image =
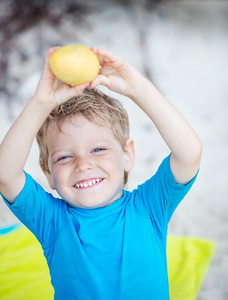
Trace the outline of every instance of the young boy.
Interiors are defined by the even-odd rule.
[[[104,50],[91,48],[100,60],[101,70],[97,78],[85,90],[85,85],[71,87],[56,80],[49,67],[49,56],[57,48],[51,48],[46,55],[43,73],[34,96],[30,99],[24,109],[7,134],[0,147],[0,191],[6,203],[17,217],[33,232],[41,244],[50,269],[52,284],[55,290],[55,299],[117,300],[138,299],[169,299],[169,293],[166,254],[166,240],[168,223],[175,209],[193,184],[200,164],[201,154],[201,143],[191,127],[180,113],[164,98],[152,84],[130,65],[120,58]],[[171,150],[171,154],[162,162],[156,174],[132,192],[124,191],[123,187],[127,180],[127,175],[134,165],[134,145],[128,134],[128,121],[126,113],[118,101],[110,98],[93,89],[101,83],[113,91],[128,97],[136,103],[150,118]],[[61,198],[55,198],[43,190],[23,169],[36,134],[40,150],[40,164],[52,189],[56,189]]]

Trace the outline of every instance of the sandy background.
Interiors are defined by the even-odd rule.
[[[72,43],[82,44],[89,47],[93,46],[102,47],[125,58],[151,80],[185,116],[199,135],[203,144],[203,155],[200,173],[194,186],[175,213],[169,228],[169,234],[195,236],[212,240],[217,244],[216,253],[198,296],[197,300],[228,300],[227,286],[228,282],[228,157],[228,102],[228,1],[142,1],[138,3],[131,1],[101,1],[96,0],[83,4],[79,1],[19,1],[0,1],[0,38],[1,42],[0,59],[0,142],[11,124],[34,91],[42,69],[43,55],[50,46]],[[136,165],[130,176],[129,189],[131,190],[154,173],[162,160],[170,152],[149,120],[134,104],[124,97],[119,97],[129,112],[131,124],[131,137],[135,139],[136,147]],[[48,190],[47,182],[38,167],[38,158],[37,147],[35,143],[25,169]],[[0,203],[0,227],[18,222],[1,200]]]

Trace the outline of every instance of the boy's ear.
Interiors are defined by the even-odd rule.
[[[125,151],[124,150],[125,158],[125,166],[124,170],[127,172],[129,172],[133,169],[135,161],[135,154],[134,141],[132,139],[128,139],[126,142]]]
[[[51,189],[55,190],[55,188],[52,176],[49,172],[44,172],[45,175],[48,181],[49,185]]]

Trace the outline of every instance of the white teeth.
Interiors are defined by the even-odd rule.
[[[102,179],[101,179],[97,178],[99,179],[94,179],[87,182],[84,182],[78,183],[74,186],[78,188],[79,188],[91,186],[102,181]]]

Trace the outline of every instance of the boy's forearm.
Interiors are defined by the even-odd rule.
[[[8,132],[5,137],[1,144],[0,149],[0,190],[3,195],[9,200],[13,200],[18,194],[23,187],[25,179],[24,175],[23,170],[34,140],[36,134],[47,116],[53,108],[51,105],[42,105],[37,102],[33,97],[28,102],[25,107]]]
[[[157,128],[161,135],[164,140],[170,149],[172,153],[172,158],[176,160],[180,164],[188,166],[193,166],[195,163],[195,168],[197,169],[199,165],[201,153],[201,145],[200,141],[198,137],[192,128],[183,116],[153,85],[153,84],[146,79],[144,79],[132,97],[132,99],[151,119]]]

